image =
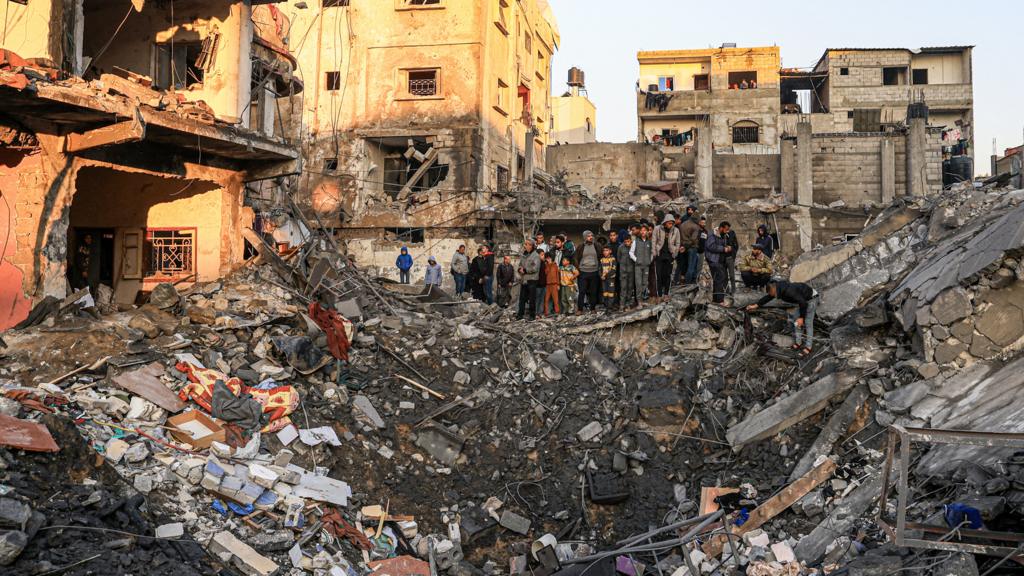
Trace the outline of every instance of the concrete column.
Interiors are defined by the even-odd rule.
[[[998,175],[997,173],[998,169],[997,167],[998,155],[994,154],[990,157],[990,176],[994,177]]]
[[[895,144],[891,138],[887,137],[882,139],[880,144],[881,178],[881,201],[883,205],[888,204],[894,200],[896,188],[895,166]]]
[[[926,160],[927,135],[926,130],[926,118],[911,118],[906,145],[907,194],[916,197],[924,197],[927,193]]]
[[[797,197],[797,203],[804,206],[812,206],[813,199],[812,146],[812,126],[809,121],[797,123],[797,132],[796,166],[797,176],[796,189]]]
[[[1024,148],[1023,146],[1019,152],[1018,184],[1017,186],[1019,190],[1020,189],[1024,188]]]
[[[709,199],[714,197],[713,184],[713,154],[711,132],[710,127],[696,128],[697,132],[696,138],[697,156],[695,164],[695,185],[697,193],[700,198]]]
[[[795,145],[795,141],[791,139],[785,139],[781,141],[781,172],[780,176],[781,192],[784,199],[788,202],[793,202],[796,200],[795,179],[795,158],[796,152]]]

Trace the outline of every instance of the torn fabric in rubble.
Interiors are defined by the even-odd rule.
[[[288,416],[299,406],[300,397],[297,391],[291,385],[284,385],[265,390],[247,386],[237,377],[228,378],[225,374],[215,370],[198,368],[187,362],[178,362],[176,368],[187,375],[190,382],[179,391],[179,397],[184,401],[191,399],[209,412],[213,413],[213,394],[215,383],[219,380],[235,395],[248,394],[263,407],[263,413],[269,415],[269,423],[261,429],[261,432],[277,432],[292,423]]]

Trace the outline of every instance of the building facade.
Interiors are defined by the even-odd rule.
[[[589,99],[585,84],[583,71],[574,67],[569,70],[568,77],[568,90],[560,96],[552,97],[551,132],[550,139],[552,144],[582,144],[593,143],[597,141],[596,106]]]
[[[25,318],[32,304],[45,297],[65,298],[70,292],[87,287],[96,298],[127,305],[160,282],[190,283],[216,279],[243,261],[242,228],[252,226],[254,213],[243,204],[247,182],[281,182],[297,169],[298,151],[281,135],[276,103],[303,89],[293,74],[294,62],[283,39],[289,26],[282,13],[267,5],[254,5],[248,0],[179,1],[174,4],[119,2],[71,2],[43,0],[26,4],[10,3],[8,25],[0,42],[0,188],[0,237],[7,238],[0,256],[0,330]]]
[[[302,125],[305,168],[295,197],[325,226],[339,228],[358,264],[390,270],[401,246],[408,245],[417,257],[414,277],[423,270],[428,249],[445,264],[462,237],[487,234],[493,222],[481,212],[507,201],[506,195],[544,167],[544,150],[550,140],[550,68],[559,39],[554,19],[546,0],[382,0],[371,2],[324,0],[323,5],[303,8],[307,2],[292,1],[286,9],[293,22],[292,43],[307,90],[289,106],[293,123]]]

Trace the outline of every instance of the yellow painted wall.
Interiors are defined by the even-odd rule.
[[[62,51],[59,21],[62,19],[63,5],[62,0],[33,0],[24,5],[6,0],[3,7],[5,22],[0,31],[0,47],[7,49],[24,58],[36,58],[48,60],[55,64],[60,64]]]
[[[673,77],[675,82],[675,91],[694,90],[693,76],[703,74],[709,74],[711,68],[710,61],[704,63],[692,62],[665,64],[640,64],[640,85],[643,90],[647,90],[649,85],[658,85],[660,77]]]
[[[561,96],[552,98],[552,115],[553,127],[550,138],[552,143],[575,144],[597,142],[596,107],[586,96]]]

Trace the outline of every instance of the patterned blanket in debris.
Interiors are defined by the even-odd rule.
[[[300,399],[299,393],[290,385],[285,385],[264,389],[247,386],[237,377],[228,378],[225,374],[216,370],[197,367],[187,362],[176,363],[176,368],[187,375],[190,382],[177,393],[182,401],[193,400],[208,412],[212,414],[212,398],[215,382],[220,379],[236,396],[249,393],[263,408],[263,413],[269,414],[270,421],[260,432],[276,432],[291,424],[289,416],[299,405]]]

